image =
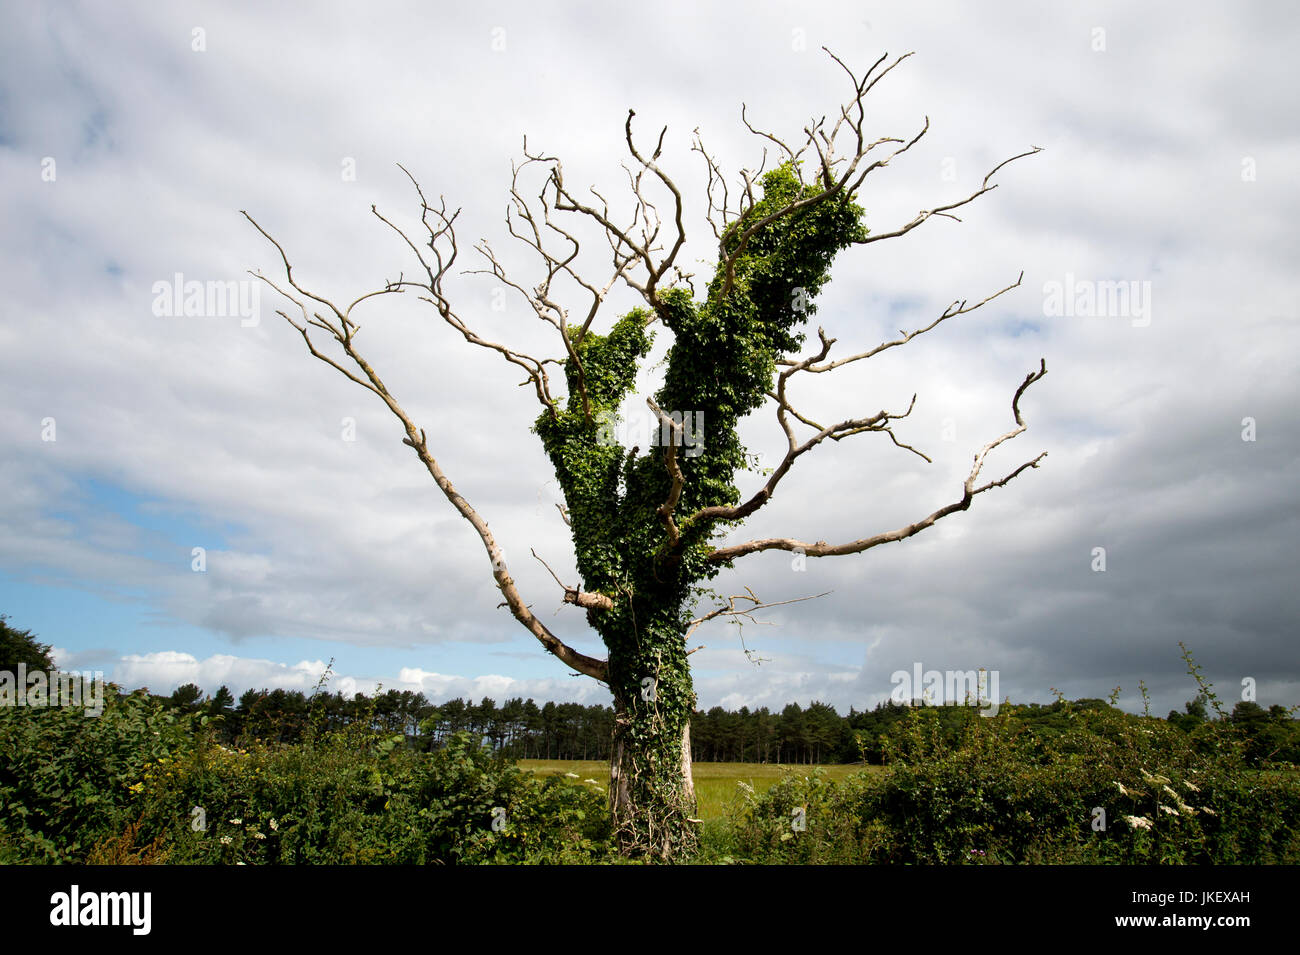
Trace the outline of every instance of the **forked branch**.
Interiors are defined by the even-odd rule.
[[[259,273],[251,273],[300,308],[303,316],[301,325],[282,311],[277,312],[301,334],[311,354],[379,397],[401,424],[405,434],[402,442],[411,447],[451,504],[473,527],[482,541],[493,568],[493,576],[513,616],[538,639],[544,647],[572,669],[601,681],[607,679],[607,663],[574,650],[553,634],[532,612],[521,596],[508,570],[503,553],[483,518],[456,489],[428,447],[424,430],[417,427],[371,366],[356,348],[355,335],[360,328],[350,317],[351,310],[357,304],[374,296],[399,292],[401,285],[418,283],[392,283],[386,288],[360,298],[343,310],[328,300],[302,287],[293,276],[292,267],[281,245],[245,212],[245,217],[278,250],[283,263],[287,282],[297,295],[292,294]],[[309,327],[327,331],[359,374],[318,350],[311,338]],[[440,264],[440,271],[430,271],[430,284],[420,286],[433,290],[438,297],[438,277],[445,266]],[[307,300],[322,305],[334,318],[327,318],[318,311],[309,312]],[[495,346],[516,363],[520,363],[516,354]],[[445,228],[450,229],[450,218],[442,217]],[[446,318],[451,309],[439,308]],[[475,337],[465,329],[467,338],[474,342]],[[437,234],[429,243],[436,246]]]
[[[697,627],[708,621],[722,616],[743,617],[756,624],[762,624],[771,622],[758,620],[751,615],[759,610],[777,606],[787,605],[827,596],[830,592],[773,602],[762,602],[749,587],[745,587],[746,593],[727,597],[727,604],[691,621],[683,639],[688,639]],[[748,601],[750,606],[737,606],[737,601]]]
[[[1027,428],[1019,408],[1019,400],[1028,387],[1046,375],[1045,360],[1041,360],[1039,370],[1029,373],[1015,393],[1012,403],[1013,416],[1017,426],[984,446],[975,456],[972,467],[964,483],[962,499],[937,510],[918,521],[890,531],[845,543],[832,545],[824,541],[808,542],[792,538],[764,538],[713,550],[706,558],[713,563],[726,563],[747,554],[768,550],[797,551],[809,557],[838,556],[858,553],[883,544],[906,539],[933,525],[950,514],[968,509],[976,496],[991,489],[1003,486],[1027,469],[1038,467],[1046,452],[1022,464],[1002,478],[977,487],[976,483],[989,453],[1000,445],[1022,433]]]

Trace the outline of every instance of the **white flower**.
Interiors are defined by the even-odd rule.
[[[1167,806],[1161,805],[1160,804],[1159,809],[1171,815],[1177,816],[1178,815],[1177,811]]]
[[[232,840],[230,836],[223,836],[219,838],[222,845],[230,845]]]
[[[278,823],[273,817],[269,822],[270,828],[274,831],[278,831]]]
[[[1183,785],[1190,791],[1199,792],[1199,788],[1189,781],[1184,781]]]
[[[576,779],[580,778],[579,774],[574,773],[570,772],[566,772],[565,775],[567,778],[571,778]]]
[[[1201,811],[1202,811],[1212,816],[1216,816],[1217,814],[1212,808],[1208,807],[1202,807]]]
[[[266,839],[266,835],[258,831],[254,830],[250,833],[254,839],[262,840]]]
[[[1154,775],[1150,774],[1144,769],[1139,769],[1144,779],[1149,782],[1163,784],[1167,784],[1172,780],[1162,775]]]
[[[1144,817],[1129,815],[1122,817],[1132,828],[1149,829],[1152,827],[1152,821]]]
[[[231,824],[236,825],[242,825],[242,818],[233,818],[229,820]]]
[[[1129,795],[1129,791],[1124,787],[1122,783],[1117,781],[1116,783],[1118,787],[1121,794],[1125,796]]]

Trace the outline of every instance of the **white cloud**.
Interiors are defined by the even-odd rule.
[[[906,237],[846,253],[816,315],[843,354],[931,321],[953,299],[979,299],[1026,273],[1021,289],[874,361],[794,386],[798,406],[828,418],[918,403],[899,435],[935,457],[932,466],[866,434],[801,463],[745,534],[838,539],[904,524],[955,498],[974,450],[1010,426],[1009,394],[1044,355],[1050,372],[1021,403],[1030,430],[997,453],[990,477],[1048,449],[1045,464],[917,539],[794,575],[787,557],[760,556],[718,583],[779,599],[835,588],[833,596],[791,610],[779,635],[758,638],[778,667],[718,658],[701,682],[702,697],[748,701],[888,695],[887,675],[901,661],[971,655],[1000,665],[1004,692],[1038,695],[1063,682],[1097,695],[1107,680],[1169,682],[1162,704],[1181,703],[1175,641],[1185,637],[1222,680],[1266,671],[1291,688],[1300,678],[1285,639],[1295,618],[1296,313],[1291,290],[1300,192],[1288,170],[1295,132],[1285,96],[1298,23],[1278,4],[1237,12],[1112,4],[1047,12],[1028,2],[977,10],[955,2],[845,16],[842,7],[757,6],[749,17],[686,5],[601,12],[508,5],[487,13],[400,6],[402,28],[341,3],[308,20],[278,8],[27,8],[11,17],[0,50],[0,273],[7,290],[0,330],[1,438],[0,569],[28,584],[57,581],[161,610],[167,619],[228,637],[311,637],[358,646],[416,646],[428,661],[446,641],[500,642],[513,623],[499,608],[482,545],[424,474],[381,405],[308,356],[265,294],[260,324],[154,316],[151,285],[178,272],[206,282],[277,267],[276,254],[236,212],[246,208],[286,245],[300,280],[347,300],[412,266],[369,204],[409,224],[416,209],[397,160],[463,212],[464,249],[483,234],[516,266],[500,217],[520,139],[565,157],[568,178],[618,192],[625,110],[636,107],[639,136],[669,124],[663,159],[692,203],[701,197],[702,165],[688,148],[695,125],[729,170],[759,157],[737,114],[788,133],[834,106],[846,81],[817,49],[825,41],[858,70],[887,50],[918,52],[873,92],[873,128],[896,136],[933,121],[926,140],[869,179],[862,199],[874,230],[906,222],[920,207],[968,192],[997,161],[1035,144],[1047,151],[1007,167],[960,224],[939,218]],[[524,594],[549,615],[561,596],[529,547],[573,581],[572,551],[552,506],[555,482],[528,427],[537,411],[509,365],[471,348],[414,301],[364,312],[362,341],[374,365],[428,433],[450,476],[493,524]],[[1139,329],[1122,317],[1045,317],[1042,284],[1065,277],[1152,282],[1152,324]],[[296,687],[306,666],[172,652],[126,655],[125,671],[158,685],[215,676]],[[181,547],[127,517],[91,511],[74,493],[85,476],[99,476],[211,529]],[[489,281],[457,275],[451,291],[486,334],[549,353],[553,345],[519,302],[492,312]],[[457,694],[573,693],[573,681],[449,676],[412,667],[401,680]],[[699,209],[691,207],[686,263],[713,254]],[[781,434],[764,414],[744,431],[757,450],[779,452]],[[592,646],[580,612],[547,617],[566,640]],[[854,685],[836,662],[849,644],[871,659]],[[209,546],[207,573],[190,572],[190,546]],[[1111,569],[1094,576],[1087,555],[1107,545]],[[1255,444],[1238,438],[1243,416],[1259,421]],[[58,442],[40,441],[43,418],[58,420]],[[40,181],[43,157],[57,159],[58,180]],[[206,29],[206,52],[190,49],[195,24]],[[342,418],[356,418],[356,442],[341,439]],[[506,50],[492,50],[492,27],[505,26]],[[356,183],[339,175],[346,157],[357,159]],[[1106,51],[1090,46],[1096,25],[1106,28]]]

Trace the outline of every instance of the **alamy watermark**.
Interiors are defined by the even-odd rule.
[[[56,892],[50,896],[51,909],[49,919],[51,926],[121,926],[131,928],[133,935],[141,936],[150,934],[152,899],[150,891],[83,891],[78,884],[72,884],[68,892]]]
[[[987,717],[996,716],[999,708],[999,671],[986,669],[959,671],[924,670],[921,662],[914,662],[912,671],[897,670],[891,676],[891,683],[895,684],[890,698],[895,702],[905,705],[924,702],[932,705],[973,703],[978,706],[980,715]]]
[[[641,448],[660,446],[677,446],[685,448],[685,457],[694,458],[703,452],[704,411],[665,412],[665,421],[649,414],[637,415],[627,419],[620,419],[616,414],[604,413],[598,419],[597,443],[604,447],[620,444]]]
[[[152,312],[157,317],[194,317],[207,318],[240,317],[242,327],[256,327],[260,321],[260,283],[253,280],[211,280],[204,282],[185,279],[183,273],[175,273],[173,279],[156,281],[152,287]]]
[[[1151,322],[1151,281],[1099,281],[1076,279],[1073,273],[1066,273],[1064,281],[1052,280],[1044,283],[1043,290],[1044,297],[1043,314],[1048,317],[1129,317],[1133,327],[1148,327]]]
[[[19,663],[14,671],[0,671],[0,706],[57,707],[82,707],[86,716],[97,717],[102,714],[104,705],[105,681],[102,671],[63,672],[59,671],[29,670],[25,663]]]

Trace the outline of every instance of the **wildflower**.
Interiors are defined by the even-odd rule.
[[[230,836],[223,836],[219,838],[222,845],[230,845],[232,840]]]
[[[1122,818],[1133,828],[1138,829],[1150,829],[1152,826],[1152,821],[1144,817],[1127,815]]]
[[[242,818],[233,818],[228,821],[232,824],[237,826],[242,824]]]
[[[1195,792],[1200,792],[1199,788],[1189,781],[1184,781],[1183,785],[1190,791]]]
[[[1162,775],[1154,775],[1150,774],[1144,769],[1139,769],[1144,779],[1148,782],[1162,784],[1167,784],[1172,780]]]
[[[588,778],[583,780],[584,782],[589,783],[596,785],[600,785],[600,783],[594,779]]]
[[[1217,814],[1213,809],[1207,806],[1208,807],[1202,807],[1201,811],[1208,814],[1212,816],[1216,816]]]
[[[566,772],[565,775],[568,778],[573,778],[575,779],[580,778],[579,774],[574,773],[570,772]]]
[[[273,817],[269,822],[270,828],[274,831],[278,831],[278,823]]]
[[[1177,816],[1178,815],[1177,811],[1167,806],[1159,805],[1159,809],[1171,815]]]
[[[255,839],[262,840],[266,840],[266,835],[259,831],[254,830],[250,832],[251,836]]]
[[[1130,795],[1129,791],[1125,788],[1121,782],[1115,781],[1118,787],[1121,794],[1122,795],[1126,796]]]

